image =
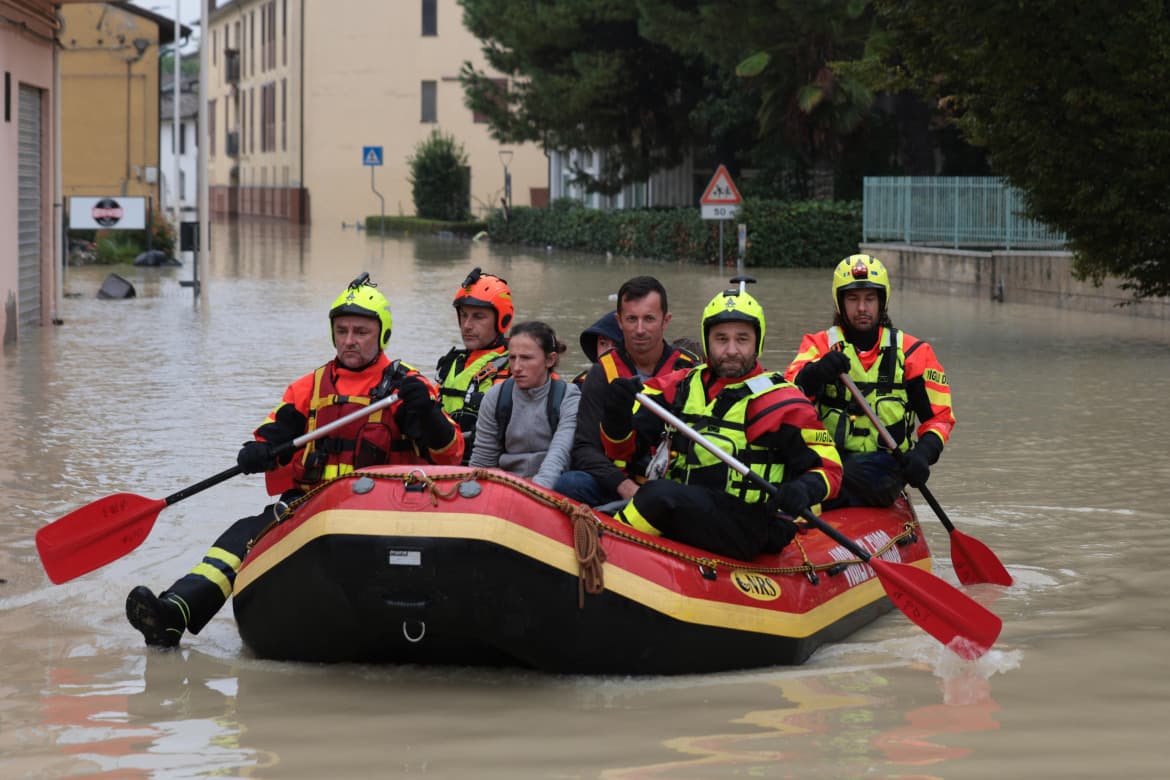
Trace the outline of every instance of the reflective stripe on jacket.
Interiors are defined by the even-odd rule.
[[[299,487],[306,489],[317,483],[343,475],[365,466],[389,464],[410,464],[426,462],[417,445],[402,434],[394,421],[394,414],[400,403],[396,403],[385,409],[381,409],[322,438],[307,443],[293,466],[294,480]],[[309,400],[306,433],[310,433],[317,429],[369,405],[372,399],[367,395],[342,395],[337,393],[335,360],[314,371],[312,395]],[[418,374],[417,370],[399,363],[392,366],[401,370],[402,376]]]

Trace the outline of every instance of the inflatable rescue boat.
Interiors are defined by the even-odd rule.
[[[233,606],[242,640],[259,657],[301,661],[522,666],[551,672],[621,674],[681,674],[802,663],[822,644],[843,638],[893,607],[871,568],[819,530],[802,531],[781,553],[744,561],[716,557],[703,550],[643,533],[523,479],[495,470],[426,466],[367,468],[324,484],[291,505],[254,544],[237,576]],[[930,554],[911,505],[904,498],[888,509],[854,508],[824,512],[822,518],[875,557],[930,570]]]

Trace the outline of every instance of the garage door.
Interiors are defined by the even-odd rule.
[[[18,194],[19,295],[18,301],[19,327],[41,323],[41,263],[43,254],[42,215],[42,140],[41,89],[19,85]]]

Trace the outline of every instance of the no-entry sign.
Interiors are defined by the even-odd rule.
[[[146,224],[146,201],[145,197],[129,196],[70,196],[69,201],[69,228],[74,229],[144,229]]]

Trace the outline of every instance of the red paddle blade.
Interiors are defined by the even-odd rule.
[[[1009,586],[1013,583],[1013,579],[1000,560],[985,544],[974,538],[966,535],[956,529],[950,533],[952,565],[960,582],[965,585],[988,583]]]
[[[78,509],[41,528],[36,535],[36,543],[43,567],[53,583],[60,584],[99,568],[125,555],[141,544],[149,533],[159,513],[167,505],[164,499],[151,499],[128,493],[119,493],[102,498]]]
[[[960,637],[966,640],[953,648],[962,657],[972,660],[981,656],[994,645],[1002,627],[1000,618],[962,592],[930,573],[908,564],[897,564],[872,557],[868,563],[874,570],[894,605],[928,633],[945,645]]]

